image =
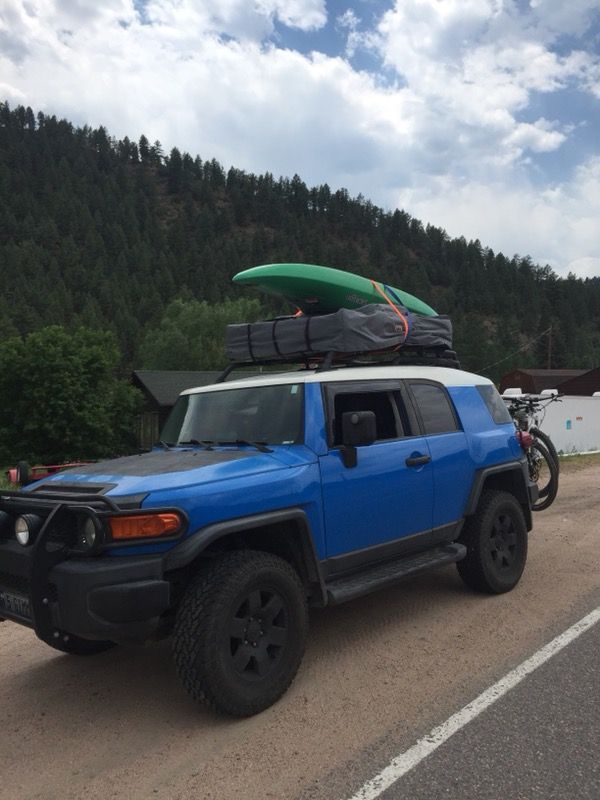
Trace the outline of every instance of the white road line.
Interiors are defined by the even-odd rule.
[[[377,775],[365,783],[349,800],[373,800],[432,753],[453,735],[522,681],[526,677],[586,631],[600,621],[600,606],[559,635],[529,658],[494,684],[403,753],[396,757]]]

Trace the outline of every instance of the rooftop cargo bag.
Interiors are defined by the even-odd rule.
[[[388,351],[404,347],[435,349],[439,348],[448,349],[452,347],[452,327],[450,319],[445,316],[422,316],[400,308],[401,316],[396,309],[380,304],[370,304],[357,309],[341,309],[334,313],[317,316],[284,317],[273,320],[246,324],[231,324],[227,326],[226,337],[227,354],[230,360],[237,362],[274,361],[329,353],[354,354]]]

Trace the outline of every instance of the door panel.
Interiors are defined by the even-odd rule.
[[[320,458],[327,551],[329,557],[383,543],[421,532],[431,532],[433,513],[433,491],[432,464],[428,463],[406,466],[406,459],[430,455],[425,438],[421,436],[383,441],[357,448],[357,467],[344,467],[339,449],[334,448]]]

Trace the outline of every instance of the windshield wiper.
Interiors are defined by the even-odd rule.
[[[174,443],[169,443],[162,440],[159,440],[156,444],[166,450],[170,450],[174,447]]]
[[[189,444],[201,446],[206,450],[214,450],[213,446],[214,442],[194,439],[179,442],[180,445],[187,445]]]
[[[267,447],[265,442],[253,441],[242,439],[237,439],[233,441],[222,441],[214,442],[214,444],[219,445],[243,445],[250,446],[254,447],[261,452],[266,453],[270,453],[274,451]]]

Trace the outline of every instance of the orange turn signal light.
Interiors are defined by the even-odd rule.
[[[140,538],[155,538],[172,534],[178,531],[181,525],[181,519],[176,513],[166,512],[152,514],[120,516],[111,518],[109,522],[113,540],[124,540]]]

